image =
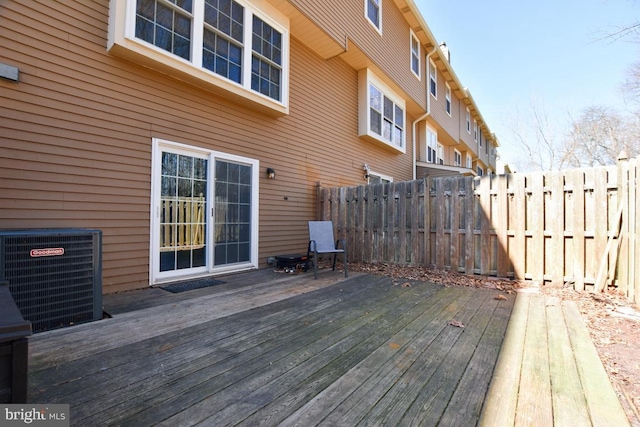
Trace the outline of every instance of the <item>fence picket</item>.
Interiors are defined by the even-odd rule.
[[[635,220],[640,207],[637,158],[616,166],[548,173],[516,174],[481,178],[465,177],[429,178],[421,180],[343,188],[319,188],[317,211],[321,219],[332,220],[339,234],[348,240],[352,260],[365,262],[422,265],[471,274],[495,275],[556,285],[572,282],[576,290],[594,289],[599,265],[605,267],[612,283],[634,300],[640,295],[640,286],[635,269],[640,262],[640,223]],[[619,206],[623,206],[621,235],[615,229]]]

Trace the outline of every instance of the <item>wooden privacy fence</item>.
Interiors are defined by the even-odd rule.
[[[161,212],[160,251],[189,250],[203,247],[205,243],[205,216],[206,202],[203,197],[193,198],[167,198],[161,200]]]
[[[352,261],[421,265],[470,274],[489,275],[535,281],[540,284],[573,285],[576,290],[600,290],[612,284],[634,301],[640,293],[635,267],[640,265],[640,251],[638,247],[639,226],[636,220],[640,210],[637,184],[638,172],[637,158],[613,166],[555,172],[542,172],[481,177],[449,177],[355,187],[318,188],[318,219],[333,220],[337,235],[346,238]]]

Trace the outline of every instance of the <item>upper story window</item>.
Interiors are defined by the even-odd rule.
[[[187,60],[191,60],[191,27],[193,16],[193,5],[191,0],[176,0],[172,3],[160,0],[137,0],[135,31],[136,37]]]
[[[462,163],[462,156],[461,152],[456,149],[454,149],[454,166],[461,167]]]
[[[477,175],[479,176],[483,176],[484,174],[484,170],[481,166],[477,166]]]
[[[365,10],[366,16],[372,25],[380,32],[382,31],[381,25],[382,25],[381,21],[382,17],[381,18],[382,6],[382,0],[365,0]]]
[[[470,110],[467,106],[466,111],[466,129],[468,133],[471,133],[471,117]]]
[[[434,62],[431,60],[429,60],[429,79],[430,81],[429,86],[431,95],[435,97],[437,100],[437,69]]]
[[[437,154],[438,152],[437,162],[435,162],[441,165],[444,165],[444,147],[442,144],[438,143],[438,149]]]
[[[378,79],[369,69],[361,70],[359,78],[360,108],[359,116],[360,129],[360,136],[367,136],[383,143],[403,153],[406,151],[405,136],[405,101],[391,90],[383,81]]]
[[[451,88],[448,83],[446,84],[445,99],[446,99],[445,108],[448,115],[451,116]]]
[[[483,136],[482,131],[483,130],[479,129],[478,134],[478,139],[479,147],[482,148],[483,144],[483,140],[482,142]]]
[[[477,120],[474,119],[473,122],[474,137],[474,141],[478,142],[478,129]]]
[[[127,58],[132,58],[131,53],[137,54],[141,63],[178,77],[223,89],[233,97],[238,95],[282,112],[287,112],[288,98],[288,71],[289,20],[284,14],[269,6],[254,7],[250,0],[110,0],[109,50],[116,54],[126,54]]]
[[[432,163],[437,163],[437,150],[438,148],[437,135],[436,131],[427,126],[427,154],[426,158],[427,162]]]
[[[472,167],[472,157],[468,152],[466,155],[466,168],[471,169]]]
[[[420,44],[419,40],[416,36],[412,30],[410,31],[411,55],[411,69],[414,74],[420,79],[420,68],[421,70],[420,63]]]

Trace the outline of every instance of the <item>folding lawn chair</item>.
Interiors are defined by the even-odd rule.
[[[334,240],[334,237],[332,221],[309,221],[309,243],[307,255],[307,259],[313,262],[314,278],[317,279],[318,254],[333,254],[333,270],[335,270],[337,255],[343,253],[343,260],[345,277],[348,277],[347,264],[347,249],[345,240]],[[342,248],[338,248],[341,244]]]

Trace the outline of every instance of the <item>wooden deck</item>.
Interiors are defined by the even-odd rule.
[[[522,353],[512,335],[518,335],[513,319],[506,334],[515,298],[512,294],[506,301],[495,299],[499,292],[494,290],[442,286],[410,281],[394,283],[388,278],[354,273],[346,280],[340,272],[322,271],[317,281],[310,274],[286,275],[264,270],[224,278],[225,284],[175,295],[156,288],[105,297],[105,308],[114,318],[34,335],[30,340],[30,401],[34,403],[70,403],[72,425],[180,426],[267,425],[426,425],[474,426],[478,423],[506,332],[505,348],[515,347],[517,351],[502,351],[495,378],[508,378],[502,385],[493,381],[494,394],[513,386],[515,375],[500,368]],[[515,425],[491,423],[505,399],[496,394],[497,398],[487,397],[484,425]],[[518,370],[518,379],[538,361],[521,358],[522,370]],[[521,326],[535,310],[528,310],[515,321]],[[461,322],[465,328],[450,325],[451,321]],[[526,407],[516,404],[514,414]],[[519,424],[541,425],[524,421]]]

